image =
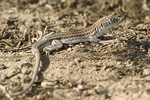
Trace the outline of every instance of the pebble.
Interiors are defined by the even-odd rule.
[[[100,88],[98,89],[96,89],[95,92],[99,95],[107,94],[108,91],[106,90],[104,90]]]
[[[73,61],[74,62],[70,62],[69,65],[71,68],[73,65],[77,65],[77,63]]]
[[[78,89],[81,89],[79,90],[83,89],[83,86],[82,85],[78,85]]]
[[[150,20],[150,17],[149,16],[145,16],[145,20]]]
[[[150,94],[150,89],[147,89],[146,92],[148,94]]]
[[[143,75],[150,75],[150,66],[146,68],[143,70]]]
[[[47,4],[44,6],[50,9],[53,10],[53,8],[50,4]]]
[[[45,88],[50,88],[54,87],[54,83],[49,81],[45,81],[41,83],[41,86]]]
[[[6,74],[2,74],[0,77],[1,80],[5,80],[7,76]]]
[[[6,69],[7,68],[4,64],[0,64],[0,71],[2,69]]]
[[[72,48],[68,48],[67,51],[72,51]]]
[[[31,78],[29,77],[25,77],[23,81],[25,83],[29,83],[31,80]]]
[[[77,64],[83,61],[79,58],[75,58],[74,60]]]
[[[84,66],[83,65],[79,65],[79,68],[84,68]]]
[[[83,91],[82,95],[85,96],[90,96],[91,94],[87,91]]]

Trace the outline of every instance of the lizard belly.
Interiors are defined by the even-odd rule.
[[[65,39],[63,39],[59,40],[63,43],[67,44],[71,44],[76,43],[89,41],[89,36],[84,36],[82,37],[76,37]]]

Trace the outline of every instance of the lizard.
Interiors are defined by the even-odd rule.
[[[51,33],[45,34],[38,39],[37,40],[33,45],[31,49],[32,52],[35,56],[35,64],[34,71],[32,77],[32,78],[29,84],[26,88],[21,91],[13,93],[8,93],[12,96],[16,96],[25,93],[33,84],[37,75],[39,67],[40,61],[40,52],[52,51],[63,47],[64,44],[72,44],[77,43],[91,41],[89,42],[106,43],[112,41],[110,40],[103,40],[98,39],[98,37],[103,36],[105,31],[122,22],[123,20],[122,18],[112,15],[107,16],[103,17],[96,21],[93,25],[88,27],[84,29],[69,32]]]

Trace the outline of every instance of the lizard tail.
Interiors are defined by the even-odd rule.
[[[27,91],[33,84],[36,78],[38,72],[40,61],[40,53],[38,49],[34,54],[35,54],[35,69],[31,80],[28,86],[28,87],[23,90],[19,92],[13,93],[9,93],[9,95],[14,96],[16,96],[21,94]]]

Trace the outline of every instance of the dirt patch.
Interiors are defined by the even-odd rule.
[[[0,3],[0,91],[1,89],[0,96],[1,100],[15,99],[24,100],[33,99],[46,100],[51,99],[56,100],[65,99],[69,100],[71,99],[78,100],[82,99],[87,100],[147,100],[150,98],[150,35],[149,27],[150,29],[150,11],[148,7],[150,3],[148,0],[145,4],[140,0],[68,0],[6,0],[1,0]],[[68,46],[50,53],[50,55],[41,54],[41,63],[37,79],[32,88],[24,94],[17,97],[7,97],[5,90],[15,92],[21,90],[29,84],[33,73],[34,68],[35,58],[30,49],[33,43],[34,43],[33,38],[37,38],[41,35],[37,31],[43,31],[46,25],[48,27],[46,33],[55,32],[62,32],[75,30],[85,28],[91,25],[100,18],[111,14],[122,17],[125,21],[106,32],[107,34],[111,34],[116,38],[111,43],[105,44],[90,43],[90,42],[76,44]]]

